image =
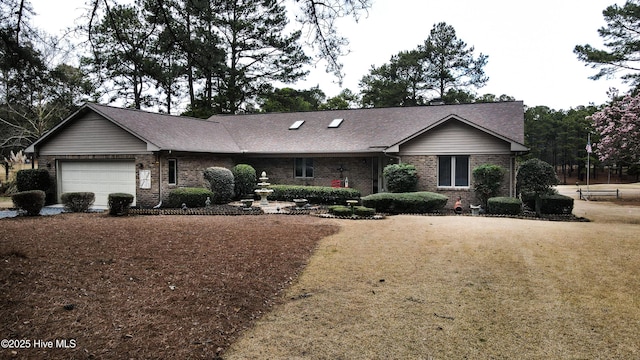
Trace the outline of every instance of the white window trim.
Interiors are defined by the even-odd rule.
[[[469,155],[439,155],[437,158],[437,189],[448,190],[454,189],[459,190],[470,189],[471,181],[471,168],[470,170],[471,163]],[[456,157],[467,157],[467,186],[455,186],[456,164]],[[453,185],[445,186],[440,185],[440,156],[450,156],[451,160],[451,171],[450,178]]]

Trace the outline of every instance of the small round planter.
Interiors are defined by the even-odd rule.
[[[247,209],[252,207],[254,200],[252,199],[242,199],[241,201],[243,208]]]

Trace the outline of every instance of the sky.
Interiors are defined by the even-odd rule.
[[[338,21],[339,32],[350,40],[350,54],[343,58],[345,76],[341,88],[334,76],[326,73],[324,63],[320,62],[309,68],[311,72],[307,79],[289,86],[300,89],[307,89],[317,85],[329,96],[336,96],[344,87],[359,93],[359,81],[372,67],[387,63],[393,55],[401,51],[415,49],[426,40],[434,24],[444,22],[454,27],[458,38],[475,48],[475,55],[482,53],[489,56],[485,71],[490,80],[485,87],[475,90],[479,95],[489,93],[497,95],[506,94],[524,102],[528,106],[547,106],[558,111],[592,103],[598,105],[606,103],[608,88],[615,87],[623,94],[629,87],[617,79],[595,81],[588,78],[597,72],[578,60],[573,51],[575,45],[590,44],[601,49],[603,41],[596,31],[606,25],[601,12],[607,7],[615,3],[622,5],[625,1],[609,0],[547,0],[525,1],[501,0],[374,0],[370,11],[356,22],[351,17]],[[59,33],[62,28],[73,25],[75,20],[83,15],[84,0],[30,0],[35,11],[34,24],[50,33]]]

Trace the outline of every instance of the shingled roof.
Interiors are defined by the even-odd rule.
[[[249,153],[335,153],[378,152],[408,140],[429,128],[451,118],[461,120],[486,132],[524,148],[524,113],[523,102],[512,102],[488,103],[410,107],[361,109],[328,111],[239,115],[222,115],[214,116],[208,119],[222,123],[241,149]],[[344,119],[338,128],[328,127],[333,119]],[[305,121],[297,130],[288,129],[295,121]]]
[[[32,145],[29,149],[63,128],[67,122],[77,119],[88,111],[94,111],[148,144],[151,149],[229,154],[240,153],[267,154],[362,153],[380,152],[409,140],[413,137],[449,119],[456,119],[489,133],[524,149],[524,109],[522,101],[510,102],[389,108],[381,108],[304,112],[237,115],[215,115],[206,120],[188,117],[176,116],[88,103],[62,123]],[[344,119],[337,127],[328,127],[334,119]],[[303,121],[297,129],[289,129],[297,121]]]

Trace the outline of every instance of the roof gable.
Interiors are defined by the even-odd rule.
[[[152,145],[142,140],[130,133],[98,114],[92,112],[88,112],[83,115],[77,117],[72,120],[65,123],[64,131],[58,131],[45,142],[40,147],[39,153],[43,155],[70,154],[91,154],[114,153],[139,153],[155,150]]]
[[[88,103],[27,148],[27,152],[35,152],[35,148],[40,146],[56,137],[62,131],[66,131],[70,124],[80,121],[88,114],[94,112],[118,127],[147,144],[147,151],[169,150],[216,153],[238,153],[239,149],[233,139],[221,124],[207,120],[154,113],[139,110],[119,108],[115,107]]]

